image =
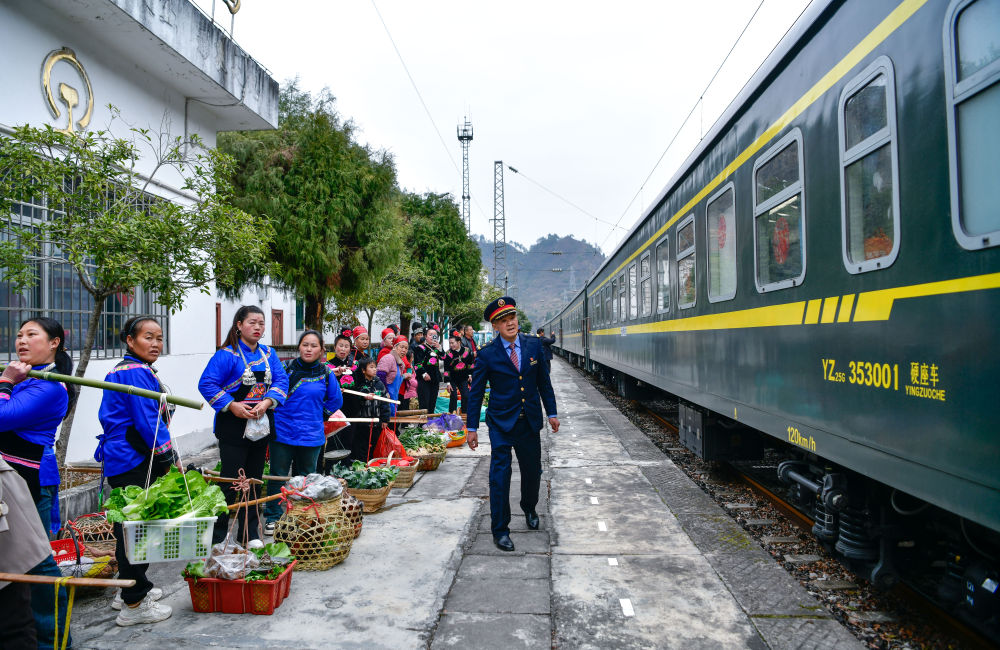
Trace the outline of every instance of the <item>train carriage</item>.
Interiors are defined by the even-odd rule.
[[[910,539],[914,509],[923,512],[922,523],[971,551],[961,571],[980,561],[995,573],[997,564],[974,550],[997,544],[1000,527],[1000,441],[995,410],[1000,362],[996,320],[1000,312],[1000,117],[1000,0],[814,1],[617,249],[554,322],[560,349],[628,389],[647,384],[677,396],[682,406],[682,430],[698,427],[699,451],[708,457],[737,458],[759,450],[732,432],[749,426],[788,452],[782,475],[809,497],[822,536],[846,556],[868,564],[873,581],[892,581],[900,540]],[[997,608],[996,589],[979,597]],[[917,553],[945,553],[917,543]]]

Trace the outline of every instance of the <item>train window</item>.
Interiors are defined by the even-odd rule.
[[[611,311],[612,321],[617,322],[620,316],[617,309],[617,280],[612,280],[610,284],[611,290]]]
[[[664,313],[668,311],[670,306],[670,279],[669,268],[670,262],[668,250],[668,238],[663,238],[655,245],[655,253],[657,269],[657,313]]]
[[[896,148],[895,100],[893,67],[888,57],[880,57],[846,86],[840,98],[839,122],[841,163],[841,195],[842,233],[844,262],[848,272],[857,273],[888,267],[897,257],[899,245],[898,172]]]
[[[618,298],[619,306],[618,304],[619,322],[625,322],[627,318],[627,299],[625,278],[625,274],[623,273],[618,276],[618,285],[619,293]]]
[[[759,158],[754,167],[753,197],[755,226],[754,231],[755,281],[758,291],[765,292],[800,284],[805,274],[805,227],[801,132],[796,129],[780,140]]]
[[[612,290],[610,285],[606,285],[604,291],[604,296],[606,320],[609,325],[613,322],[613,305],[611,295],[612,297]]]
[[[652,293],[651,264],[650,255],[647,251],[640,259],[639,270],[639,274],[641,309],[642,316],[649,316],[652,311]]]
[[[708,287],[709,302],[714,302],[731,299],[736,296],[736,232],[734,184],[730,183],[727,187],[714,195],[709,199],[706,210],[707,233]]]
[[[637,267],[634,263],[628,267],[628,280],[629,318],[633,320],[637,319],[639,311],[638,299],[637,276]]]
[[[678,307],[684,309],[692,306],[696,303],[695,238],[695,227],[694,216],[692,213],[677,228],[677,268],[678,290]]]
[[[954,0],[949,7],[945,25],[946,92],[948,103],[948,125],[952,224],[955,235],[960,244],[967,249],[980,249],[1000,244],[1000,210],[996,203],[996,170],[1000,163],[1000,129],[996,129],[996,120],[1000,110],[1000,0]]]

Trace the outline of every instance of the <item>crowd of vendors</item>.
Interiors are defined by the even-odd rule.
[[[471,373],[478,353],[472,326],[445,332],[436,324],[413,323],[408,340],[395,324],[384,329],[376,341],[363,326],[340,331],[329,352],[322,333],[309,329],[299,337],[297,358],[282,362],[273,348],[260,343],[265,331],[265,315],[259,307],[245,305],[236,312],[224,342],[206,365],[198,384],[199,392],[215,411],[214,434],[218,441],[222,477],[262,478],[267,460],[272,475],[286,476],[330,469],[324,450],[348,450],[350,454],[339,462],[370,459],[383,425],[397,412],[396,400],[400,410],[422,409],[433,414],[442,382],[450,395],[449,413],[467,404]],[[16,339],[17,360],[9,363],[0,378],[0,501],[4,502],[0,531],[14,525],[31,534],[0,537],[0,572],[61,576],[47,542],[62,527],[59,515],[59,473],[54,448],[56,433],[78,395],[76,386],[29,376],[31,370],[71,375],[73,362],[65,347],[66,335],[60,322],[39,316],[21,323]],[[183,471],[169,431],[173,408],[164,401],[104,390],[99,412],[102,431],[94,454],[110,487],[147,486],[176,466]],[[59,622],[53,612],[53,586],[0,582],[0,611],[7,613],[0,622],[0,647],[32,647],[52,644]],[[104,381],[162,393],[170,392],[154,366],[164,349],[164,331],[155,317],[139,316],[126,321],[119,335],[128,350]],[[114,523],[119,578],[136,582],[118,591],[112,602],[118,626],[159,622],[171,616],[171,608],[158,601],[164,593],[146,578],[147,565],[130,563],[125,551],[121,523]],[[231,533],[252,548],[261,546],[283,512],[277,500],[266,503],[261,522],[256,508],[246,508],[230,527],[228,515],[221,515],[215,526],[213,544]],[[329,438],[323,424],[336,412],[345,419],[368,418],[370,424],[349,426]],[[267,494],[278,494],[283,483],[271,479]],[[56,589],[62,602],[59,611],[65,612],[65,589]],[[226,490],[230,505],[239,497],[236,491]],[[250,499],[259,497],[253,484]]]

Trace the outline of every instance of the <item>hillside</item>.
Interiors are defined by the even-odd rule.
[[[528,248],[518,242],[507,242],[508,293],[516,299],[519,306],[536,326],[559,310],[582,288],[583,284],[603,262],[604,256],[597,247],[573,237],[550,234],[540,239]],[[488,269],[491,283],[493,279],[493,242],[480,235],[478,242],[484,267]]]

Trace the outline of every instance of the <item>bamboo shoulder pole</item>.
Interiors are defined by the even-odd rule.
[[[341,389],[343,394],[344,393],[364,397],[370,396],[376,400],[388,402],[396,404],[401,404],[401,402],[397,400],[393,400],[389,398],[353,390],[344,388],[346,389]]]
[[[72,384],[124,393],[152,399],[160,400],[164,393],[105,381],[60,374],[56,373],[32,370],[28,372],[28,376],[44,380]],[[204,403],[198,400],[166,394],[166,402],[177,405],[199,410],[203,408]],[[0,365],[0,372],[6,369],[6,365]]]
[[[238,502],[226,507],[231,511],[235,511],[241,508],[260,504],[282,498],[283,494],[279,493],[274,495],[253,500],[246,503]]]
[[[67,578],[64,584],[68,586],[107,587],[131,587],[137,584],[135,580],[87,578]],[[16,583],[41,584],[56,584],[64,579],[54,576],[18,574],[0,572],[0,581]]]

